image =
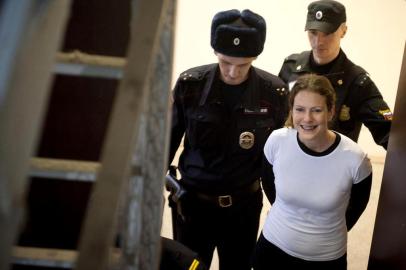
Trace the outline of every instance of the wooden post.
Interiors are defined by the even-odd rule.
[[[0,240],[0,270],[8,269],[12,247],[17,237],[24,213],[25,196],[27,183],[27,175],[30,159],[35,148],[41,125],[43,115],[47,101],[49,87],[55,55],[59,48],[69,11],[70,0],[52,1],[17,1],[9,0],[2,2],[0,20],[0,38],[2,45],[0,52]]]
[[[134,170],[128,186],[128,197],[123,215],[124,231],[122,235],[124,245],[122,250],[123,267],[120,269],[133,270],[137,269],[142,270],[158,269],[160,261],[160,234],[162,221],[164,176],[166,172],[168,151],[170,112],[169,100],[171,85],[174,27],[176,0],[169,0],[169,6],[164,15],[163,27],[160,37],[160,51],[155,55],[153,72],[149,78],[149,90],[146,96],[146,102],[148,106],[144,107],[135,155],[133,161],[133,167],[138,169]]]
[[[162,23],[162,15],[166,10],[168,1],[162,0],[134,0],[134,5],[131,30],[131,39],[128,52],[127,65],[115,99],[112,115],[102,153],[101,166],[90,200],[79,246],[79,254],[76,269],[81,270],[95,269],[100,270],[107,269],[115,230],[117,209],[124,184],[128,181],[130,174],[130,166],[140,124],[141,114],[145,105],[144,100],[146,92],[151,90],[147,86],[147,80],[152,67],[152,60],[157,52],[159,34]]]
[[[368,268],[370,270],[401,270],[406,269],[406,198],[405,194],[406,186],[406,169],[405,165],[406,155],[406,126],[403,121],[406,117],[406,43],[405,46],[398,88],[394,111],[394,118],[392,124],[385,164],[381,188],[372,242]]]

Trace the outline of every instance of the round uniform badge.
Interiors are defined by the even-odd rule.
[[[255,138],[254,134],[251,132],[246,131],[246,132],[241,133],[239,137],[239,143],[240,147],[244,149],[248,149],[252,148],[254,144]]]
[[[240,44],[240,39],[236,37],[236,38],[233,39],[233,43],[236,47],[237,46]]]

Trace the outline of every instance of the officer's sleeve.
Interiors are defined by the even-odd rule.
[[[358,95],[358,99],[360,102],[357,107],[359,108],[356,116],[370,131],[376,144],[383,146],[386,150],[387,147],[392,118],[392,113],[386,102],[384,101],[380,92],[374,83],[367,74],[362,74],[357,79],[355,83],[358,88],[356,92]]]
[[[182,103],[182,95],[180,94],[181,88],[179,81],[178,81],[172,93],[173,104],[172,105],[172,115],[170,139],[170,145],[168,163],[168,167],[172,163],[173,159],[180,144],[185,131],[184,114]]]
[[[372,173],[364,179],[358,183],[352,185],[351,194],[348,206],[346,212],[346,218],[347,230],[350,231],[353,226],[354,226],[365,209],[368,203],[371,189],[372,181]]]
[[[262,169],[262,186],[265,194],[271,204],[273,204],[275,200],[276,196],[276,190],[274,181],[275,179],[272,163],[271,165],[265,156],[264,154],[263,156]]]

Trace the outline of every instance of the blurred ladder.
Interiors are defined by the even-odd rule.
[[[27,185],[27,174],[30,158],[35,147],[48,94],[48,90],[51,79],[51,72],[54,61],[54,56],[60,45],[69,11],[70,0],[50,1],[25,1],[5,0],[0,2],[0,39],[1,43],[0,58],[0,240],[0,270],[9,269],[12,246],[16,240],[24,213],[25,196]]]
[[[91,76],[121,79],[114,105],[112,114],[103,148],[101,163],[33,158],[31,162],[31,176],[80,181],[93,181],[97,178],[88,207],[78,251],[13,247],[13,262],[17,264],[82,269],[108,269],[111,265],[111,258],[120,258],[118,267],[128,269],[158,269],[161,219],[162,213],[162,193],[168,141],[168,103],[171,74],[173,42],[173,32],[176,1],[138,0],[133,3],[133,14],[130,43],[127,60],[114,57],[88,55],[80,52],[57,54],[58,63],[54,67],[55,73],[82,76]],[[125,198],[125,210],[122,216],[126,219],[123,223],[124,247],[120,250],[112,249],[114,236],[116,229],[117,212],[123,193]],[[11,249],[11,243],[5,249]],[[21,175],[21,179],[25,179],[25,175]],[[19,232],[15,231],[13,238]]]

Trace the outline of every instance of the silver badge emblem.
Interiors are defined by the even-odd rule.
[[[240,39],[238,38],[234,38],[233,43],[236,47],[237,46],[240,44]]]
[[[317,20],[321,20],[323,16],[323,15],[322,11],[317,11],[315,15],[315,16]]]
[[[252,148],[254,144],[255,138],[254,134],[251,132],[246,131],[246,132],[241,133],[239,139],[239,143],[240,147],[244,149],[248,149]]]

